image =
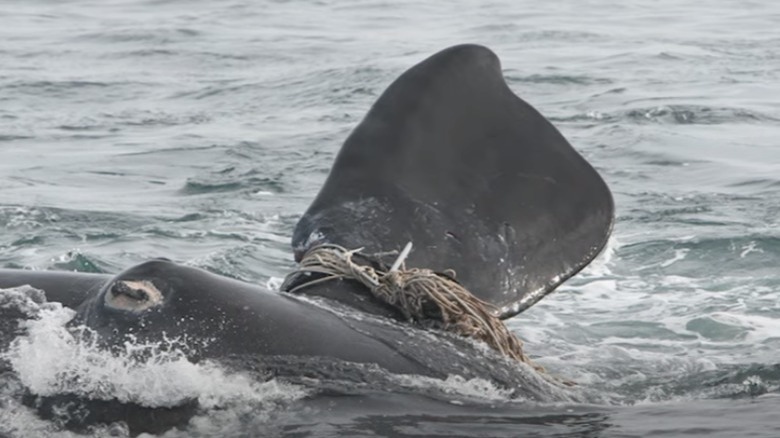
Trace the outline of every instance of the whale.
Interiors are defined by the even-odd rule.
[[[604,248],[615,220],[612,194],[601,176],[545,117],[515,94],[506,84],[497,55],[481,45],[465,44],[444,49],[407,70],[384,91],[343,144],[322,187],[293,230],[291,254],[299,263],[314,248],[332,244],[371,255],[366,264],[389,267],[407,242],[414,243],[404,265],[448,274],[478,299],[498,318],[505,319],[522,313],[590,263]],[[296,380],[321,373],[344,374],[360,368],[360,379],[369,379],[366,369],[395,374],[445,378],[450,375],[486,379],[529,400],[566,400],[568,390],[559,381],[441,327],[416,323],[373,295],[357,280],[341,277],[296,288],[307,276],[295,275],[278,291],[160,258],[147,261],[115,274],[0,269],[0,289],[27,285],[43,291],[47,299],[75,310],[70,327],[86,327],[104,348],[111,349],[132,339],[142,343],[182,337],[193,340],[184,351],[190,361],[222,360],[240,368],[242,363],[266,370],[266,376]],[[133,433],[162,430],[183,420],[181,412],[169,418],[154,410],[110,402],[101,408],[89,405],[95,415],[79,418],[75,428],[93,422],[127,421]],[[36,405],[43,416],[55,414],[51,398],[37,398]]]

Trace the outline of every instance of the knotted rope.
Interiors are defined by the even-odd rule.
[[[440,274],[428,269],[407,268],[402,264],[403,254],[389,271],[355,263],[351,258],[361,250],[349,250],[337,245],[325,244],[309,249],[302,259],[299,270],[289,275],[285,282],[302,273],[317,273],[323,276],[294,287],[288,291],[293,293],[303,288],[319,283],[339,279],[353,279],[366,286],[376,299],[397,309],[407,320],[419,323],[437,322],[441,329],[482,341],[495,350],[506,356],[530,365],[538,371],[545,371],[542,367],[533,363],[523,352],[522,342],[509,331],[502,321],[489,312],[492,306],[476,297],[454,280],[454,274]],[[400,269],[394,268],[401,264]]]

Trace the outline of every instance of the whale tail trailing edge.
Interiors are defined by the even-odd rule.
[[[498,308],[501,317],[509,317],[526,309],[584,267],[601,251],[612,228],[614,207],[610,191],[599,175],[546,119],[509,89],[502,75],[499,60],[493,52],[479,45],[460,45],[441,51],[403,73],[382,95],[345,142],[322,189],[296,227],[292,242],[297,255],[319,243],[329,242],[371,253],[399,250],[410,240],[415,248],[407,260],[409,266],[456,271],[458,280],[474,294]]]

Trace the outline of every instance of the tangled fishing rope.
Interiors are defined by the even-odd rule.
[[[405,268],[403,260],[411,245],[407,246],[392,267],[387,271],[356,263],[351,258],[361,250],[348,250],[338,245],[327,244],[310,248],[301,260],[299,270],[287,277],[304,273],[318,273],[324,276],[291,288],[290,293],[318,283],[339,279],[353,279],[366,286],[374,297],[398,310],[407,320],[419,323],[432,320],[440,323],[442,329],[483,341],[490,347],[504,355],[530,365],[538,371],[545,371],[542,367],[533,363],[523,352],[522,342],[511,333],[500,319],[491,314],[489,304],[479,299],[454,280],[454,275],[440,274],[428,269]]]

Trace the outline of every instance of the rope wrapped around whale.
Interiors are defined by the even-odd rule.
[[[363,249],[349,250],[335,244],[324,244],[310,248],[301,260],[299,270],[290,274],[285,281],[303,273],[317,273],[323,276],[293,287],[289,292],[294,292],[317,283],[340,279],[356,280],[370,290],[372,296],[396,309],[409,321],[420,323],[435,321],[441,329],[482,341],[505,356],[530,365],[538,371],[544,372],[544,368],[534,363],[524,354],[521,341],[508,330],[504,323],[490,312],[492,306],[476,297],[454,279],[454,272],[442,274],[429,269],[407,268],[402,264],[399,269],[384,270],[356,263],[352,258]]]

